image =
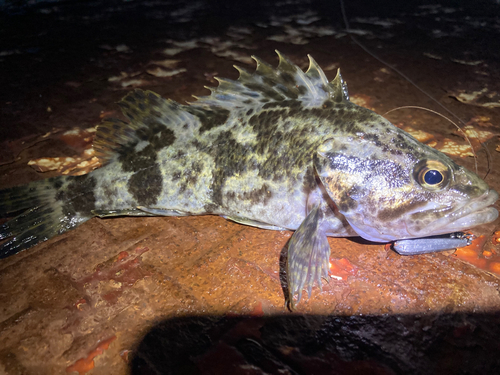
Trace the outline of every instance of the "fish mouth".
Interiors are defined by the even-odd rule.
[[[442,234],[460,231],[491,222],[497,219],[499,212],[492,205],[498,200],[499,196],[495,190],[489,189],[482,195],[477,198],[470,201],[454,210],[447,213],[442,217],[432,222],[426,229],[428,229],[425,234],[418,230],[415,231],[421,233],[410,233],[415,236]],[[410,230],[408,232],[414,232]]]

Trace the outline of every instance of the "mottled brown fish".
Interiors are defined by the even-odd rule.
[[[241,68],[238,80],[219,79],[219,86],[211,89],[211,94],[185,106],[165,99],[150,91],[134,90],[118,103],[129,122],[106,120],[98,127],[94,147],[104,166],[85,176],[54,178],[0,191],[0,212],[3,216],[22,213],[0,227],[0,239],[10,238],[0,246],[0,257],[6,257],[73,228],[95,216],[176,216],[214,214],[242,224],[276,230],[295,230],[288,247],[288,283],[291,303],[306,287],[310,293],[315,281],[321,288],[321,277],[327,277],[330,251],[327,236],[360,236],[368,240],[382,242],[454,232],[496,220],[499,212],[491,207],[499,195],[475,174],[468,171],[443,154],[421,143],[380,116],[349,101],[347,87],[340,74],[331,83],[312,57],[306,73],[279,53],[279,64],[276,69],[256,58],[257,68],[252,75]]]

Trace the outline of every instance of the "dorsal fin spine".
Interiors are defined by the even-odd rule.
[[[239,76],[238,81],[242,81],[251,80],[253,74],[249,72],[244,68],[237,65],[233,65],[234,68],[239,72]]]
[[[333,88],[334,94],[334,100],[338,102],[344,101],[349,101],[349,97],[347,85],[343,79],[341,75],[340,68],[337,70],[337,74],[335,78],[329,84],[329,86]]]
[[[255,60],[257,64],[256,70],[256,74],[257,73],[261,75],[276,75],[274,68],[270,65],[264,61],[257,57],[252,55],[251,58]]]
[[[328,85],[328,80],[326,76],[321,68],[310,54],[308,56],[310,63],[308,70],[307,69],[306,74],[309,73],[312,75],[317,75],[321,83],[325,85]]]

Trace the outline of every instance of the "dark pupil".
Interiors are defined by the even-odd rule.
[[[424,176],[424,180],[427,184],[431,185],[435,185],[440,183],[443,179],[443,177],[441,173],[439,171],[435,170],[430,170],[426,172]]]

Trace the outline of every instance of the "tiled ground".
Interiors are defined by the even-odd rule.
[[[297,374],[492,373],[499,367],[500,267],[499,221],[473,230],[479,238],[470,248],[439,254],[403,257],[382,245],[354,239],[330,239],[332,278],[291,314],[284,305],[284,249],[292,232],[268,231],[232,223],[216,216],[178,218],[133,218],[93,219],[76,229],[0,262],[0,373],[13,374],[196,374]],[[214,75],[236,78],[232,64],[244,65],[252,53],[274,63],[276,47],[298,64],[305,64],[307,52],[313,55],[331,79],[340,65],[354,101],[380,113],[405,104],[440,109],[410,84],[358,48],[343,32],[337,9],[310,0],[293,5],[257,8],[247,3],[237,9],[231,2],[220,2],[216,9],[205,3],[115,2],[104,5],[49,3],[2,16],[0,66],[5,73],[0,90],[1,129],[0,186],[7,187],[62,173],[78,173],[95,165],[89,148],[94,134],[67,130],[92,128],[104,117],[117,114],[115,102],[133,87],[147,88],[179,101],[188,100],[191,94],[203,94],[202,85],[215,86]],[[492,12],[444,6],[381,9],[373,9],[376,19],[367,18],[371,11],[351,4],[347,9],[359,39],[464,119],[479,158],[478,173],[483,176],[489,168],[478,141],[485,142],[490,157],[488,183],[500,191],[498,135],[500,131],[498,59],[500,25]],[[406,109],[386,115],[389,119],[427,143],[450,153],[459,163],[473,169],[473,158],[466,156],[465,142],[453,126],[426,112]],[[39,159],[50,159],[54,170],[42,173],[34,170],[44,165]],[[481,91],[471,103],[463,103],[455,98]]]

